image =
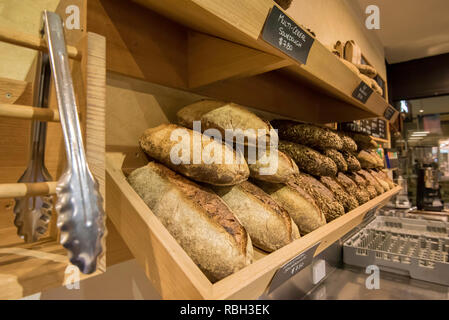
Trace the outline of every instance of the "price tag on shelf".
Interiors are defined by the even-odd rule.
[[[358,100],[363,103],[366,103],[369,98],[373,92],[373,89],[368,85],[365,82],[361,81],[361,82],[357,88],[353,91],[352,96]]]
[[[392,120],[391,119],[395,113],[396,111],[395,109],[390,106],[388,106],[384,113],[384,117],[388,120]]]
[[[268,288],[268,294],[270,293],[299,272],[311,264],[315,253],[320,243],[320,241],[314,245],[298,255],[280,267],[276,272]]]
[[[314,41],[314,38],[301,28],[282,11],[276,6],[273,7],[268,16],[262,32],[262,37],[264,40],[285,53],[292,58],[303,64],[306,64],[310,50]]]

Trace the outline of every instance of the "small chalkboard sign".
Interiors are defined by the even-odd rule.
[[[305,251],[298,255],[288,262],[279,268],[272,279],[268,289],[268,294],[270,293],[299,272],[311,264],[316,250],[320,243],[320,241]]]
[[[395,113],[396,110],[393,107],[389,106],[388,106],[384,113],[384,117],[388,120],[392,120],[391,119]]]
[[[361,81],[361,82],[354,91],[353,90],[352,96],[358,100],[363,103],[366,103],[369,98],[373,92],[373,89],[368,85],[365,82]]]
[[[268,16],[262,32],[262,37],[264,40],[285,53],[292,58],[303,64],[306,64],[308,56],[314,40],[314,38],[307,33],[292,20],[282,11],[276,6],[273,7]]]

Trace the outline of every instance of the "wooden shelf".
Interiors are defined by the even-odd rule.
[[[212,98],[230,100],[251,107],[302,120],[323,123],[383,116],[388,104],[383,97],[373,92],[365,104],[351,96],[362,80],[315,38],[306,64],[301,64],[263,40],[261,34],[267,16],[275,4],[273,0],[257,0],[249,1],[231,0],[227,1],[213,0],[135,0],[136,4],[124,1],[93,1],[88,4],[88,30],[105,35],[108,42],[108,70],[152,82],[197,93]],[[143,5],[151,10],[142,10]],[[397,111],[393,116],[392,121],[397,117]]]
[[[139,196],[134,191],[127,181],[124,172],[128,172],[147,163],[147,159],[137,147],[118,147],[117,151],[107,152],[106,159],[107,213],[114,225],[134,256],[144,269],[147,276],[164,299],[254,299],[259,297],[266,289],[275,273],[281,266],[309,248],[319,243],[315,256],[321,252],[362,222],[364,217],[367,212],[384,204],[402,189],[397,187],[385,193],[326,225],[282,248],[270,254],[262,253],[258,250],[255,255],[256,261],[252,264],[224,279],[212,284],[188,256]]]

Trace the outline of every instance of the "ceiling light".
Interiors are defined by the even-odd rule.
[[[425,111],[422,109],[418,111],[421,113],[423,113]]]
[[[430,133],[429,131],[414,131],[416,132],[412,132],[412,136],[422,135],[426,135]]]
[[[427,136],[427,134],[412,134],[411,137],[423,137]]]
[[[421,140],[425,137],[410,137],[409,140]]]

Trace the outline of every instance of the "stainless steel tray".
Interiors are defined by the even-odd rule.
[[[346,264],[364,267],[371,265],[377,265],[381,270],[402,274],[407,274],[412,278],[432,282],[449,286],[449,223],[397,217],[378,216],[369,224],[344,242],[343,249],[343,260]]]

